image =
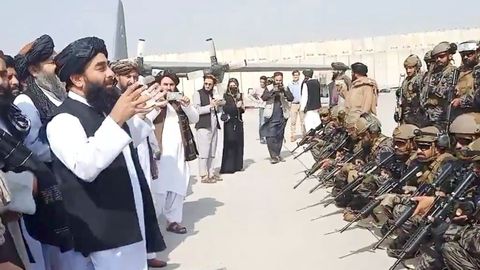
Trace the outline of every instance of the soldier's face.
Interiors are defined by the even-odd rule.
[[[411,77],[415,75],[416,71],[416,67],[414,66],[409,66],[405,67],[407,77]]]
[[[320,114],[322,124],[323,123],[328,123],[331,119],[330,115],[328,113],[326,114]]]
[[[478,55],[474,52],[476,51],[465,51],[467,52],[462,52],[460,53],[462,60],[462,64],[467,67],[472,68],[477,64],[478,64]]]
[[[442,53],[435,55],[435,62],[437,67],[446,67],[444,66],[448,65],[450,55],[448,53],[444,52],[445,53]]]
[[[412,149],[411,148],[411,144],[407,143],[410,141],[401,139],[395,139],[394,144],[394,149],[396,154],[399,155],[404,155],[410,153]]]
[[[434,156],[434,148],[432,143],[424,142],[418,142],[416,143],[417,147],[417,156],[420,161],[424,160],[428,160],[432,157]]]

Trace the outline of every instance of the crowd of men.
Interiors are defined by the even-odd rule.
[[[391,137],[382,133],[382,127],[376,116],[377,92],[375,81],[366,77],[367,67],[357,64],[351,66],[353,76],[351,80],[345,76],[346,66],[341,63],[333,63],[335,71],[331,88],[338,96],[331,99],[335,105],[329,108],[321,119],[321,124],[309,130],[298,144],[311,152],[315,161],[305,177],[295,185],[295,189],[307,179],[314,176],[320,181],[309,192],[322,188],[332,187],[331,193],[318,204],[329,205],[333,203],[344,209],[343,217],[348,223],[338,231],[343,232],[359,221],[360,226],[368,229],[379,228],[380,239],[372,248],[386,246],[388,255],[397,259],[391,270],[406,262],[415,264],[415,269],[480,269],[480,66],[479,62],[480,46],[479,41],[467,41],[457,44],[442,41],[424,56],[425,72],[421,68],[423,64],[419,56],[410,54],[404,61],[406,76],[397,93],[397,107],[393,118],[398,124]],[[453,55],[458,52],[462,60],[460,67],[453,66]]]
[[[104,41],[95,37],[82,38],[71,43],[57,54],[51,37],[44,35],[25,45],[14,58],[0,53],[0,163],[3,171],[0,175],[0,266],[6,269],[143,269],[166,266],[154,256],[166,248],[159,226],[158,217],[165,216],[167,232],[186,234],[187,228],[182,225],[183,205],[190,179],[189,161],[199,158],[199,174],[202,183],[214,183],[223,180],[213,168],[221,119],[234,142],[224,154],[237,160],[222,167],[225,172],[233,173],[243,168],[243,122],[241,116],[245,109],[237,81],[232,79],[223,98],[213,93],[217,78],[206,74],[202,89],[196,91],[192,101],[178,92],[179,78],[168,72],[139,82],[139,68],[136,62],[125,60],[110,63]],[[480,135],[480,85],[479,44],[475,40],[457,44],[442,42],[425,55],[426,73],[421,70],[422,62],[418,56],[410,55],[404,62],[406,77],[397,94],[397,108],[394,118],[398,123],[391,138],[382,133],[381,125],[376,116],[378,91],[376,81],[367,76],[369,68],[362,63],[354,63],[349,67],[342,63],[333,63],[334,74],[329,89],[330,107],[322,106],[319,81],[313,78],[313,70],[303,70],[304,80],[299,82],[300,71],[292,72],[294,81],[284,87],[282,72],[275,72],[271,78],[261,77],[261,88],[250,96],[259,104],[260,140],[267,145],[272,164],[285,161],[281,154],[287,120],[292,117],[291,141],[295,141],[296,119],[301,118],[303,137],[297,145],[312,153],[315,163],[296,187],[315,174],[320,181],[311,191],[332,186],[332,193],[322,203],[345,207],[344,218],[348,223],[341,233],[357,221],[371,219],[380,226],[383,237],[375,249],[389,239],[388,255],[398,258],[397,265],[407,258],[420,257],[418,269],[480,269],[479,219]],[[453,66],[452,56],[458,51],[463,59],[460,68]],[[197,143],[190,127],[195,124]],[[350,68],[352,73],[351,79],[345,74]]]
[[[214,183],[221,180],[212,161],[215,156],[219,123],[219,113],[223,104],[237,121],[230,121],[238,131],[244,105],[238,92],[238,82],[232,82],[226,94],[236,98],[226,100],[213,94],[216,78],[210,75],[205,75],[203,87],[195,93],[193,101],[178,91],[179,78],[174,73],[164,72],[155,77],[141,77],[138,63],[127,59],[110,62],[104,41],[95,37],[87,37],[74,41],[57,53],[52,38],[46,34],[25,45],[14,57],[0,53],[0,208],[0,269],[64,270],[111,269],[137,270],[166,266],[166,262],[156,259],[156,254],[166,248],[159,226],[158,218],[163,215],[166,220],[166,232],[185,235],[187,228],[182,225],[184,199],[187,194],[190,177],[189,161],[199,158],[199,173],[203,183]],[[234,148],[235,163],[224,164],[226,173],[232,173],[243,168],[243,144],[241,149]],[[195,123],[198,144],[190,128]]]

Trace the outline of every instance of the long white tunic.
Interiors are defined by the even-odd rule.
[[[62,163],[78,177],[87,182],[93,182],[100,173],[111,164],[119,154],[123,153],[131,181],[137,216],[143,240],[133,244],[114,249],[90,253],[90,257],[96,269],[107,269],[134,270],[147,269],[146,258],[145,228],[142,196],[138,179],[128,143],[133,142],[136,147],[152,132],[153,124],[136,117],[131,118],[127,123],[130,129],[131,137],[112,119],[107,116],[93,137],[87,136],[78,118],[70,114],[62,113],[53,118],[47,127],[47,135],[52,152],[57,156]],[[68,97],[88,105],[85,98],[70,91]],[[126,198],[115,198],[121,200]]]
[[[317,110],[311,110],[313,111],[309,111],[305,112],[304,121],[304,125],[306,130],[308,131],[311,129],[315,128],[319,125],[320,125],[321,121],[319,113]],[[308,94],[308,87],[306,83],[303,86],[301,99],[300,108],[301,111],[304,111],[306,106],[308,102],[309,95]]]
[[[190,175],[190,170],[188,162],[185,161],[185,157],[180,128],[178,115],[172,106],[169,103],[166,108],[167,109],[162,138],[162,152],[161,157],[157,164],[159,172],[159,179],[152,181],[152,192],[160,194],[165,194],[169,191],[185,196],[188,188]],[[181,106],[187,116],[191,124],[198,123],[199,115],[196,109],[191,105],[187,107]]]
[[[42,127],[42,125],[39,112],[35,106],[31,98],[24,94],[21,94],[15,98],[14,103],[30,121],[30,129],[28,134],[24,140],[24,144],[38,157],[40,161],[47,162],[51,162],[50,148],[48,142],[44,142],[40,141],[39,137],[39,133]],[[44,91],[45,94],[50,101],[56,106],[60,106],[62,102],[58,100]]]

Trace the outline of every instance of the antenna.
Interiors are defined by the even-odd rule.
[[[211,63],[212,66],[217,65],[218,65],[218,61],[216,53],[216,50],[214,42],[212,38],[205,39],[207,40],[205,41],[210,42],[210,51],[209,51]]]
[[[137,57],[142,58],[144,57],[145,41],[145,39],[139,39],[137,45]]]

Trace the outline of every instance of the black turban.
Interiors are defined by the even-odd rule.
[[[349,67],[348,66],[341,62],[333,62],[332,61],[331,66],[334,70],[341,71],[345,71],[349,69]]]
[[[177,87],[180,82],[179,78],[175,73],[169,72],[164,72],[160,77],[158,81],[159,83],[165,78],[169,78],[174,82]]]
[[[54,59],[56,66],[55,72],[59,78],[62,82],[67,82],[71,75],[78,74],[82,74],[86,66],[97,54],[102,53],[108,58],[108,54],[107,49],[103,40],[96,37],[87,37],[75,41],[71,43],[58,54]]]
[[[315,72],[311,69],[304,69],[306,70],[302,70],[304,71],[302,72],[305,77],[312,78],[314,73]]]
[[[357,62],[353,64],[352,63],[351,68],[352,72],[358,74],[366,76],[368,72],[368,67],[364,64],[359,62]]]
[[[46,60],[51,57],[54,52],[54,43],[52,39],[49,35],[43,35],[34,41],[24,46],[20,51],[15,57],[15,68],[17,72],[18,78],[23,82],[30,74],[28,70],[29,66],[38,64]]]
[[[3,58],[6,63],[6,67],[9,68],[14,68],[15,70],[15,62],[13,57],[9,55],[4,55],[4,57]]]

